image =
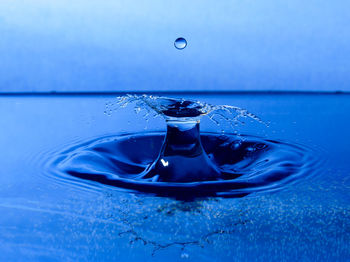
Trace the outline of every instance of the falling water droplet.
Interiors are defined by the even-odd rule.
[[[177,49],[181,50],[185,48],[187,46],[187,42],[186,39],[182,38],[182,37],[178,38],[177,38],[174,43],[174,45]]]

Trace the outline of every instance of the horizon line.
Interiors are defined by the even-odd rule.
[[[32,92],[28,91],[10,92],[4,92],[0,91],[0,96],[65,96],[75,95],[88,96],[96,96],[101,95],[110,96],[115,95],[138,94],[149,94],[153,95],[160,94],[170,94],[178,95],[176,94],[193,95],[229,95],[227,94],[238,95],[346,95],[350,94],[350,91],[339,91],[341,90],[333,91],[299,91],[288,90],[284,91],[280,90],[240,90],[234,91],[230,90],[216,91],[155,91],[143,91],[138,90],[134,91],[42,91]]]

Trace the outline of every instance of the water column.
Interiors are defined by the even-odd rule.
[[[156,181],[167,182],[186,182],[203,181],[216,180],[220,179],[221,174],[217,167],[209,158],[203,149],[200,137],[200,122],[199,117],[166,117],[167,131],[161,150],[156,160],[145,172],[146,173],[144,178],[152,178]]]

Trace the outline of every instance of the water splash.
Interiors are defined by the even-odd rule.
[[[250,119],[266,126],[269,126],[269,124],[260,119],[258,116],[244,109],[235,106],[227,105],[215,105],[195,100],[176,99],[174,98],[146,95],[124,95],[116,98],[116,102],[112,103],[107,103],[105,113],[110,116],[115,111],[121,108],[125,108],[130,104],[135,104],[134,110],[137,114],[145,110],[146,112],[143,118],[148,119],[149,116],[156,117],[162,116],[166,119],[173,118],[195,118],[199,116],[208,116],[210,120],[219,126],[224,122],[229,124],[235,133],[236,127],[240,124],[244,124],[244,119]]]
[[[244,196],[250,193],[265,190],[273,190],[296,178],[305,172],[307,165],[311,163],[309,155],[303,148],[286,143],[234,134],[200,134],[200,117],[206,116],[219,125],[221,121],[229,122],[234,129],[240,123],[244,123],[245,118],[267,125],[260,118],[244,109],[238,107],[226,105],[213,105],[199,101],[144,95],[125,95],[117,98],[116,102],[106,104],[106,113],[110,115],[114,111],[133,103],[135,113],[145,112],[145,118],[162,116],[167,124],[167,132],[158,134],[144,133],[115,137],[111,140],[101,140],[67,151],[58,161],[62,171],[70,176],[84,179],[112,186],[165,196],[188,199],[200,196],[223,196],[231,197]]]
[[[242,141],[238,140],[236,135],[221,135],[214,133],[202,133],[201,138],[204,150],[212,162],[219,168],[222,175],[219,180],[215,180],[191,182],[163,182],[157,179],[156,175],[149,179],[141,175],[146,169],[150,167],[159,154],[165,136],[165,132],[149,132],[114,136],[102,137],[89,141],[72,145],[56,155],[52,160],[47,163],[48,167],[56,173],[59,180],[63,179],[70,183],[74,177],[78,179],[74,182],[83,187],[89,186],[98,187],[102,184],[109,186],[128,189],[137,192],[148,193],[154,195],[172,197],[179,199],[190,199],[205,196],[234,197],[242,197],[252,193],[280,190],[301,177],[313,174],[320,162],[315,159],[315,153],[308,148],[298,145],[256,137],[248,136]]]

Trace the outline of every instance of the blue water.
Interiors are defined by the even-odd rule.
[[[99,141],[106,137],[116,137],[128,133],[164,132],[165,128],[163,119],[150,119],[147,123],[141,115],[137,115],[131,110],[120,110],[109,116],[103,113],[107,102],[115,100],[109,96],[0,96],[1,155],[0,192],[0,261],[165,261],[301,261],[350,261],[350,247],[350,168],[348,160],[350,151],[348,113],[350,109],[350,95],[320,95],[266,94],[196,95],[176,94],[181,97],[201,100],[213,104],[227,104],[245,108],[270,123],[269,128],[249,119],[244,125],[237,126],[239,133],[258,137],[263,140],[281,141],[289,145],[302,145],[316,163],[314,169],[299,177],[292,183],[288,183],[278,190],[257,192],[238,198],[208,197],[185,202],[170,198],[137,193],[85,180],[59,176],[56,169],[47,168],[53,158],[63,160],[65,149],[89,147],[88,141]],[[219,132],[217,125],[204,117],[201,122],[201,131],[206,132]],[[230,125],[218,128],[229,131]]]

